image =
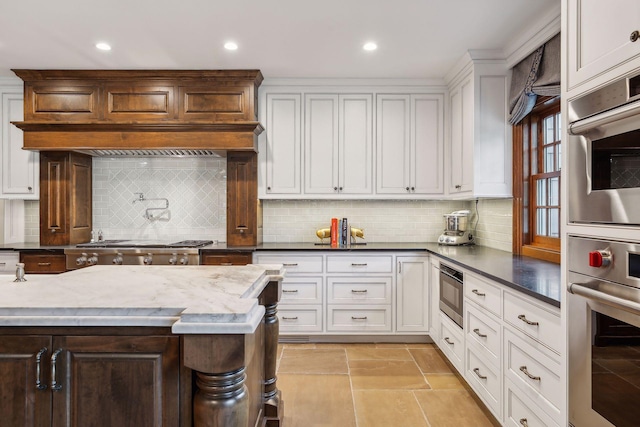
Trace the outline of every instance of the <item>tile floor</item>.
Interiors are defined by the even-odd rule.
[[[278,365],[277,369],[278,387],[282,392],[285,412],[284,427],[312,427],[316,426],[339,427],[380,427],[384,426],[411,427],[488,427],[496,425],[494,420],[490,420],[462,383],[449,367],[433,344],[280,344],[278,351]]]

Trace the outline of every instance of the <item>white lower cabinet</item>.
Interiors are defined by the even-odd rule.
[[[463,330],[447,316],[443,313],[440,313],[440,322],[438,346],[447,357],[453,366],[457,369],[460,374],[464,375],[465,344]]]
[[[564,424],[561,419],[562,409],[565,404],[566,382],[562,373],[561,350],[564,346],[559,309],[501,284],[462,269],[465,279],[464,328],[460,329],[446,315],[439,313],[439,336],[435,341],[443,353],[461,373],[469,385],[501,424],[505,426],[533,427],[538,426],[558,427]],[[436,273],[432,259],[432,281]]]
[[[505,416],[504,425],[511,427],[559,427],[559,424],[536,406],[527,396],[523,395],[520,391],[509,379],[505,379]]]
[[[430,332],[430,293],[429,257],[422,254],[402,252],[396,253],[357,251],[342,252],[334,251],[256,251],[252,262],[262,264],[282,264],[285,268],[285,275],[282,284],[282,297],[278,308],[281,336],[306,334],[313,335],[383,335],[398,334],[427,336]]]

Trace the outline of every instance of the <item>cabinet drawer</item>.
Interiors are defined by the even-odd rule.
[[[347,331],[352,332],[356,331],[369,332],[387,332],[391,331],[391,310],[390,306],[386,306],[366,308],[355,305],[351,306],[346,305],[342,306],[328,307],[327,331]]]
[[[464,367],[463,361],[464,359],[464,337],[462,329],[444,314],[440,313],[440,338],[438,346],[460,373],[463,373]]]
[[[500,357],[502,345],[501,334],[501,323],[490,315],[485,314],[479,309],[472,305],[467,304],[465,316],[467,343],[471,342],[476,344],[485,351],[486,356],[491,358],[490,363],[497,367],[500,366]]]
[[[20,256],[21,260],[25,265],[25,273],[29,274],[46,273],[62,273],[66,271],[66,259],[64,254],[37,254],[21,253]],[[15,265],[14,263],[13,271],[15,271]]]
[[[561,319],[557,310],[545,309],[513,294],[506,292],[504,294],[504,317],[505,321],[524,333],[546,345],[559,354],[562,348],[563,332],[561,325]]]
[[[527,338],[522,338],[508,329],[505,332],[505,347],[504,364],[505,377],[511,380],[519,390],[533,401],[542,409],[556,420],[560,414],[560,407],[564,399],[561,368],[558,356],[539,344],[535,347],[535,343]]]
[[[209,253],[203,253],[201,256],[201,265],[246,265],[252,263],[252,254],[248,252],[249,253],[218,253],[213,252]]]
[[[558,423],[554,422],[552,418],[536,407],[530,399],[520,393],[510,380],[505,380],[505,425],[512,427],[521,427],[525,425],[529,427],[559,427]]]
[[[283,304],[322,304],[322,285],[323,281],[322,277],[292,276],[286,276],[282,282],[282,295],[280,305],[281,308]]]
[[[467,346],[465,378],[493,413],[498,420],[502,420],[501,411],[501,399],[502,379],[499,368],[493,366],[485,361],[483,356],[483,352],[478,352],[472,347]]]
[[[499,317],[501,316],[501,303],[502,299],[501,294],[501,288],[477,276],[467,273],[464,276],[464,292],[466,297],[471,301],[490,311]]]
[[[286,270],[286,274],[303,273],[323,273],[323,259],[322,255],[273,255],[261,253],[254,256],[254,263],[259,264],[282,264]]]
[[[327,280],[328,294],[328,298],[327,302],[331,304],[335,303],[340,304],[391,304],[391,299],[392,277],[365,277],[361,278],[347,277],[329,277]]]
[[[359,256],[339,255],[333,256],[329,255],[327,258],[327,272],[332,273],[391,273],[393,264],[392,256]]]
[[[281,332],[322,332],[322,306],[296,306],[290,305],[285,307],[282,306],[278,308],[279,327]]]

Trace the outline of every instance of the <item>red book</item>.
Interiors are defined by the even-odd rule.
[[[330,237],[331,247],[338,247],[338,239],[339,235],[338,224],[338,219],[336,218],[332,218],[331,221],[330,233]]]

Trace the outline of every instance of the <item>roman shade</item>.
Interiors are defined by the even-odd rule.
[[[510,117],[509,122],[513,125],[517,124],[532,111],[538,95],[547,96],[560,96],[560,77],[561,73],[560,66],[560,34],[558,34],[512,68],[512,76],[510,90]]]

